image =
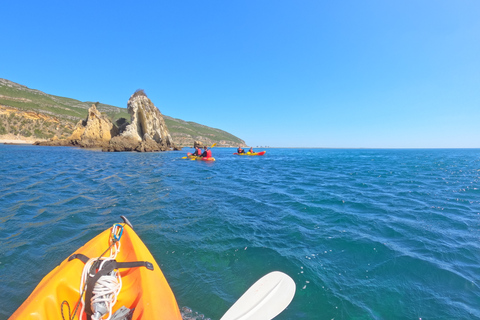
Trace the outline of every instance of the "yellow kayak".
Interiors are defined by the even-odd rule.
[[[174,295],[161,270],[152,255],[125,218],[125,223],[116,224],[101,233],[77,250],[43,278],[31,294],[9,319],[79,319],[84,320],[107,319],[110,315],[112,319],[125,320],[145,319],[182,320],[180,312]],[[110,285],[113,293],[106,293]]]
[[[206,157],[196,156],[190,153],[187,153],[187,158],[191,160],[195,160],[208,161],[215,161],[215,158],[213,157]]]

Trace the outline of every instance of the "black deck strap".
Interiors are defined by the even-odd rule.
[[[154,270],[153,264],[147,261],[137,261],[133,262],[117,262],[117,268],[130,268],[141,267],[145,267],[149,270]]]
[[[153,264],[147,261],[122,262],[112,261],[109,263],[115,262],[115,266],[114,269],[125,268],[145,267],[149,270],[154,270],[154,268]],[[80,253],[76,254],[74,254],[69,257],[67,261],[70,261],[74,259],[78,259],[82,261],[82,262],[86,264],[90,258]],[[98,262],[92,266],[98,267],[98,265],[103,260],[98,260]]]
[[[88,261],[90,259],[86,256],[80,253],[76,253],[78,254],[74,254],[69,257],[68,261],[70,261],[74,259],[78,259],[82,261],[85,265]]]

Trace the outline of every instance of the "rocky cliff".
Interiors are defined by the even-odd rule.
[[[56,136],[66,138],[72,133],[74,126],[71,122],[41,113],[33,111],[25,110],[3,105],[0,104],[0,137],[5,135],[18,136],[28,140],[44,140]]]
[[[130,122],[123,119],[117,123],[122,124],[119,128],[98,111],[95,104],[90,107],[87,118],[78,122],[71,136],[66,139],[52,139],[49,141],[41,141],[34,143],[38,145],[61,146],[76,146],[88,148],[102,148],[103,151],[127,151],[150,152],[155,151],[178,150],[174,144],[166,126],[162,115],[159,110],[146,95],[143,90],[137,90],[130,98],[128,102],[128,111],[131,117]]]

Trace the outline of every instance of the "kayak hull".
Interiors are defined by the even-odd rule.
[[[262,152],[254,153],[249,152],[243,153],[234,153],[234,155],[247,156],[262,156],[267,152],[265,151],[260,151]]]
[[[124,226],[123,234],[120,241],[121,245],[120,250],[116,258],[116,262],[149,261],[153,266],[153,270],[142,267],[119,269],[122,282],[122,289],[118,295],[116,303],[113,308],[112,313],[124,306],[130,309],[134,309],[132,319],[171,319],[178,320],[182,319],[176,300],[167,281],[155,260],[145,245],[129,225]],[[62,301],[67,301],[73,314],[80,295],[80,284],[82,272],[85,264],[77,258],[68,262],[68,258],[44,277],[31,294],[9,319],[54,319],[62,320],[61,307]],[[111,228],[104,231],[73,253],[79,253],[91,258],[99,257],[109,246],[109,240],[111,236]],[[68,319],[68,307],[64,306],[64,317]],[[80,307],[74,319],[78,319]],[[81,320],[86,319],[85,312]]]

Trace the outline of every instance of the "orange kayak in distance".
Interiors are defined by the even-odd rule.
[[[108,315],[116,319],[128,319],[137,320],[142,319],[183,320],[173,293],[159,266],[148,249],[125,218],[123,223],[115,224],[110,228],[102,232],[77,250],[43,278],[30,295],[9,319],[42,319],[49,320],[78,319],[82,320],[97,319],[105,319]],[[105,291],[98,293],[102,286],[109,287],[112,281],[114,292],[108,298],[117,300],[108,306],[102,305],[101,299],[106,298]],[[115,256],[112,260],[112,251]]]
[[[250,153],[252,152],[240,153],[233,153],[234,155],[247,156],[262,156],[267,152],[265,151],[260,151],[262,152],[258,152]]]

